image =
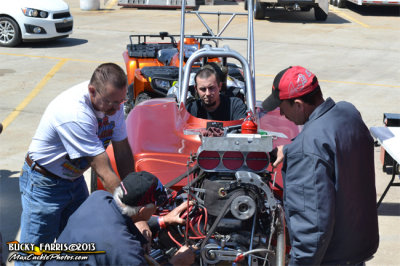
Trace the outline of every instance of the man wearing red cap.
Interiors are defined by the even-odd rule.
[[[278,73],[273,82],[272,93],[262,104],[267,112],[279,107],[281,115],[298,125],[304,125],[302,130],[292,142],[283,148],[283,160],[282,173],[284,185],[284,206],[291,247],[290,265],[361,264],[375,253],[379,244],[374,167],[374,147],[373,140],[357,109],[351,104],[345,101],[336,103],[330,98],[324,99],[316,76],[308,70],[299,66],[287,68]]]
[[[92,193],[86,201],[71,215],[65,228],[57,240],[57,243],[65,244],[78,243],[94,243],[96,251],[104,251],[104,254],[88,255],[88,260],[82,262],[86,265],[146,265],[144,246],[147,242],[133,222],[148,221],[158,206],[162,205],[168,199],[164,188],[159,179],[150,173],[144,172],[133,172],[127,175],[115,190],[114,195],[102,190]],[[191,265],[194,261],[194,252],[187,246],[182,246],[175,255],[170,258],[169,262],[174,265]],[[163,226],[174,224],[181,224],[185,222],[179,215],[186,210],[187,202],[185,202],[163,217]],[[58,264],[81,265],[82,261],[69,262],[52,260],[45,265]]]

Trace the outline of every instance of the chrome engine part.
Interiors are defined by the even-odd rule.
[[[230,210],[234,217],[240,220],[246,220],[252,217],[254,214],[256,210],[256,204],[253,199],[249,196],[245,195],[241,195],[234,199],[231,204]]]
[[[268,185],[258,174],[245,171],[238,171],[233,175],[208,173],[202,183],[205,193],[196,195],[200,200],[204,200],[204,205],[211,217],[207,222],[207,233],[200,246],[201,252],[201,265],[233,263],[246,258],[248,260],[246,265],[260,265],[264,264],[264,260],[267,262],[274,260],[281,262],[285,259],[277,260],[276,255],[285,254],[284,238],[280,237],[276,246],[272,246],[272,238],[276,239],[278,234],[284,234],[284,230],[278,227],[285,223],[277,221],[283,217],[278,201],[274,196]]]
[[[201,255],[203,259],[204,262],[208,264],[214,264],[218,263],[222,261],[234,261],[236,258],[239,253],[240,255],[240,250],[225,250],[220,246],[216,244],[207,244],[201,251]]]
[[[220,142],[220,137],[202,140],[203,144],[199,149],[197,156],[199,171],[190,173],[192,180],[180,193],[182,200],[189,200],[195,202],[188,212],[187,224],[178,226],[166,234],[159,233],[161,239],[160,244],[171,243],[160,248],[167,251],[172,247],[178,248],[182,243],[198,246],[201,255],[197,257],[196,265],[225,265],[240,262],[239,265],[271,265],[284,266],[286,259],[285,228],[284,213],[279,200],[270,188],[274,185],[271,173],[265,170],[269,162],[269,157],[266,152],[262,152],[259,143],[263,141],[272,146],[271,139],[229,137]],[[236,151],[229,151],[230,143],[238,146]],[[254,172],[249,169],[260,169]]]
[[[265,203],[271,210],[275,210],[277,206],[277,202],[273,195],[272,191],[271,190],[267,185],[265,182],[263,182],[260,176],[254,173],[250,172],[243,171],[239,171],[235,174],[238,181],[239,182],[243,183],[252,184],[262,189],[266,196]]]

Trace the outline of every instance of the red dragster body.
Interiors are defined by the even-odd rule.
[[[200,136],[196,135],[185,135],[184,131],[186,130],[206,128],[206,124],[211,121],[192,116],[184,107],[178,108],[177,104],[173,98],[160,98],[146,101],[136,106],[131,112],[126,119],[128,138],[134,156],[135,164],[135,171],[148,171],[155,175],[165,184],[187,171],[187,163],[191,154],[195,154],[201,144]],[[299,133],[299,127],[282,116],[280,114],[278,109],[267,114],[260,108],[256,108],[257,111],[259,128],[268,131],[284,133],[288,138],[278,138],[273,142],[274,147],[287,144]],[[114,171],[118,172],[114,158],[112,146],[107,149]],[[273,170],[277,171],[276,184],[283,187],[280,166]],[[241,124],[242,120],[234,121],[223,121],[224,126],[229,126]],[[186,184],[186,180],[182,180],[173,187],[176,191]],[[98,180],[98,187],[102,189],[102,184]],[[272,172],[271,164],[268,168]]]

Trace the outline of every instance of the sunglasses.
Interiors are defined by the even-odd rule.
[[[101,91],[96,89],[97,92],[101,95],[101,99],[106,105],[110,107],[114,106],[119,107],[120,105],[125,103],[126,101],[127,103],[127,99],[126,99],[119,101],[115,101],[113,102],[108,100]]]

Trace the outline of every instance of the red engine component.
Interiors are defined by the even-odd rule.
[[[258,129],[258,125],[255,122],[252,114],[249,112],[247,116],[244,120],[244,121],[241,126],[242,135],[243,134],[256,134]]]

